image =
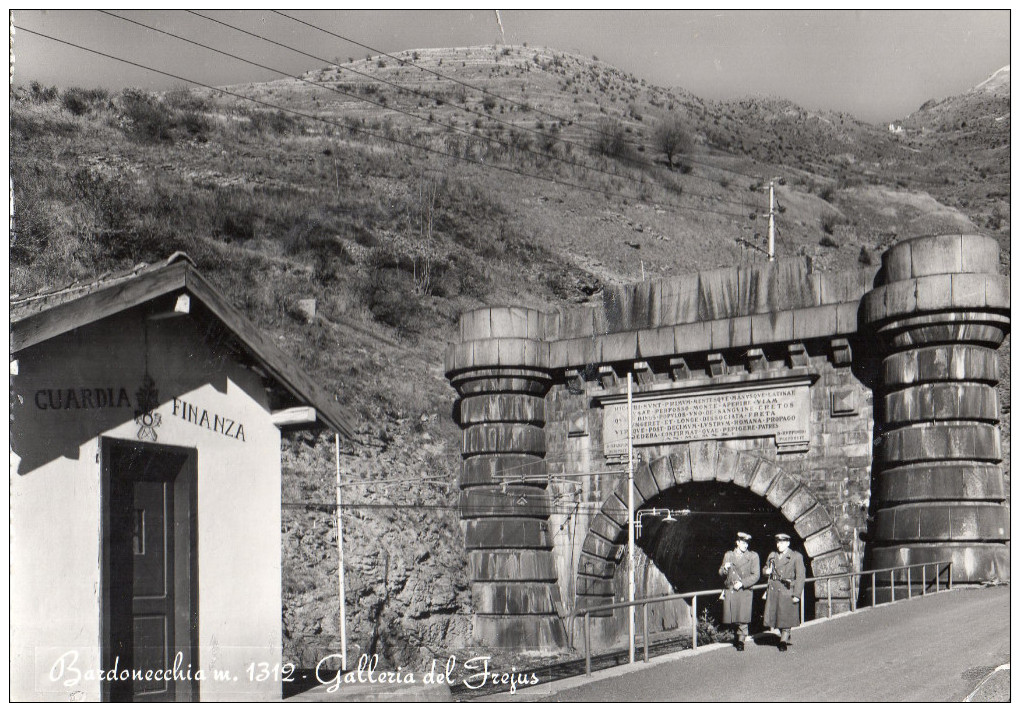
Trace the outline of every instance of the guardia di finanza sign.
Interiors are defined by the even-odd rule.
[[[634,399],[633,404],[633,442],[635,446],[667,444],[710,439],[773,437],[779,451],[794,451],[805,449],[809,438],[810,390],[807,385],[749,389],[725,392],[690,392],[651,399]],[[628,452],[627,403],[617,397],[604,401],[603,428],[604,449],[606,456],[620,456]]]

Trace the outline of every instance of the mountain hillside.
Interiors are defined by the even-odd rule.
[[[229,93],[182,87],[162,93],[50,88],[36,84],[12,91],[10,172],[14,191],[10,292],[16,296],[54,289],[185,250],[238,307],[360,418],[359,442],[343,449],[349,636],[357,646],[395,664],[412,664],[465,647],[470,630],[470,591],[455,504],[460,434],[452,415],[454,394],[442,374],[442,353],[461,312],[481,305],[516,304],[540,307],[596,302],[604,285],[763,260],[770,179],[777,182],[780,257],[807,256],[818,269],[844,269],[876,263],[879,253],[898,239],[940,231],[982,231],[998,238],[1009,267],[1009,69],[970,93],[923,106],[894,131],[840,114],[808,111],[780,98],[709,102],[682,90],[656,87],[598,60],[542,48],[492,46],[406,51],[397,56],[353,57],[295,78],[225,87]],[[285,655],[301,665],[313,665],[324,652],[338,651],[335,536],[330,503],[336,500],[331,436],[300,433],[288,438],[285,460]],[[682,131],[684,148],[667,158],[655,144],[663,125]],[[315,299],[313,315],[300,301]]]

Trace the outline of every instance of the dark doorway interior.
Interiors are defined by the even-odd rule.
[[[195,450],[112,440],[103,440],[103,625],[103,669],[116,672],[112,681],[104,681],[103,700],[192,700],[198,697],[197,681],[189,680],[188,673],[197,670],[197,539],[195,499]]]
[[[686,483],[661,494],[641,507],[654,508],[687,509],[691,514],[677,516],[677,522],[668,522],[654,516],[645,518],[637,546],[645,551],[678,592],[722,588],[723,580],[718,573],[725,552],[734,547],[736,532],[745,531],[753,536],[749,549],[757,552],[763,567],[769,553],[775,549],[774,534],[784,532],[791,536],[791,547],[804,554],[807,576],[811,577],[810,562],[804,550],[803,541],[797,534],[793,526],[778,509],[751,491],[732,484],[712,482]],[[709,615],[717,622],[721,620],[722,603],[713,598],[699,601],[699,616],[707,606]],[[810,618],[814,612],[814,592],[810,584],[805,587],[805,616]],[[760,596],[755,595],[752,630],[761,629],[762,607]]]

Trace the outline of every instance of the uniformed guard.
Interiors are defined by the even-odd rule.
[[[790,549],[790,535],[780,532],[776,537],[776,551],[769,553],[763,573],[769,577],[768,586],[765,597],[766,601],[763,620],[766,627],[780,628],[781,636],[778,650],[784,653],[790,644],[791,628],[800,624],[800,610],[799,605],[803,592],[805,580],[805,569],[803,556],[795,550]]]
[[[750,589],[760,578],[760,563],[758,554],[748,549],[751,535],[745,532],[737,532],[735,549],[725,552],[719,574],[724,577],[723,608],[722,623],[734,625],[734,646],[739,651],[744,651],[744,642],[748,634],[748,626],[751,620],[752,596]]]

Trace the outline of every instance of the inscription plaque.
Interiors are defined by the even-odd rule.
[[[633,400],[633,445],[642,446],[705,440],[773,436],[780,451],[793,451],[805,448],[809,440],[810,388],[805,385],[710,393],[700,392],[655,399]],[[603,436],[605,456],[618,456],[627,453],[627,404],[616,401],[605,405],[603,417]]]

